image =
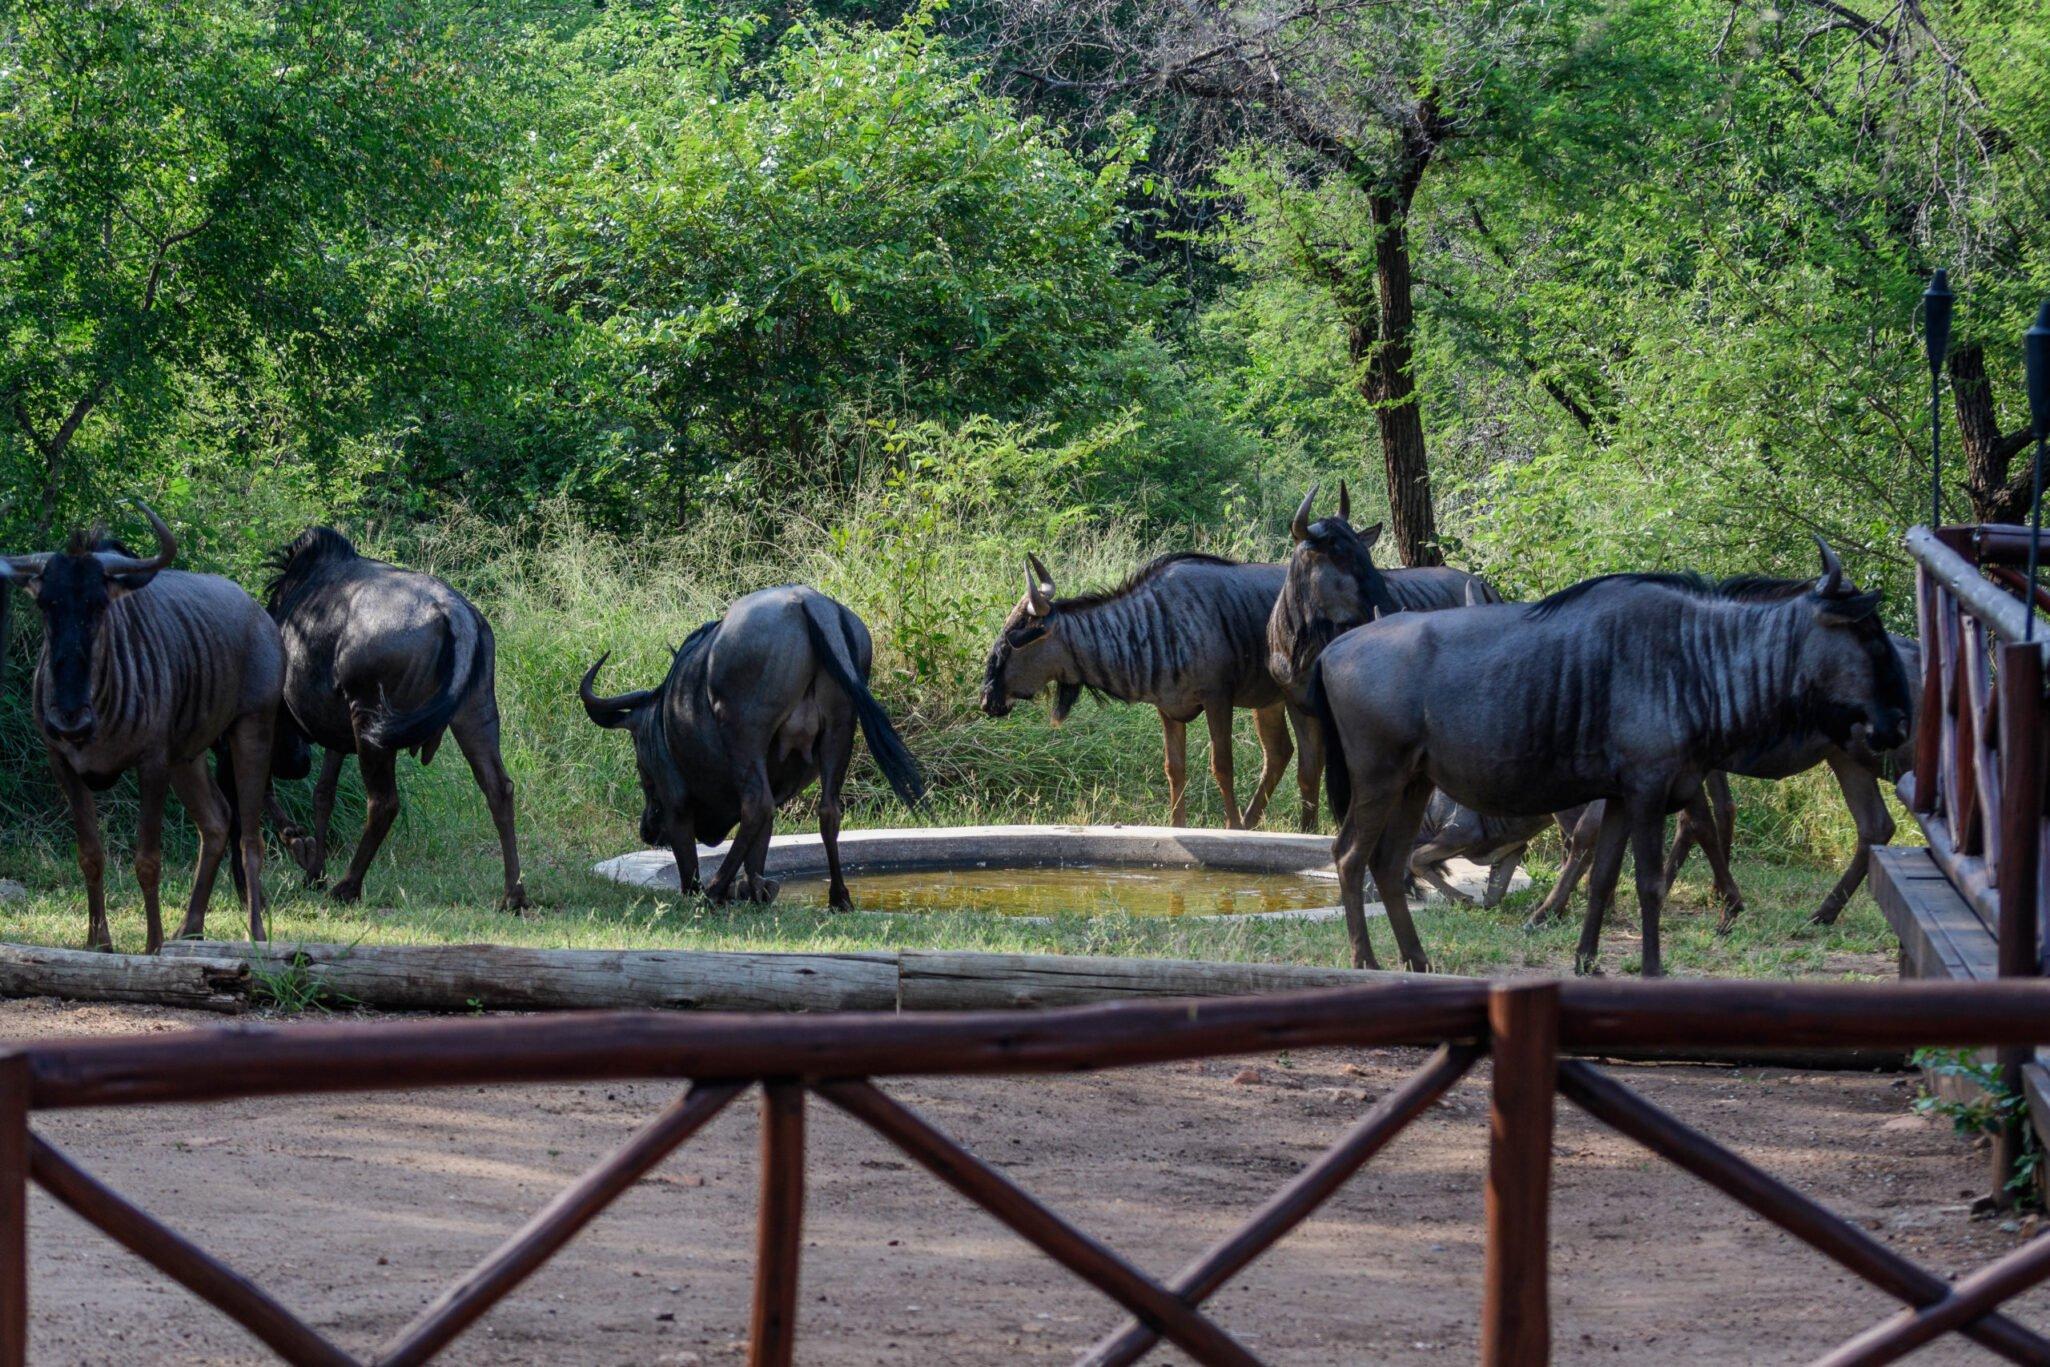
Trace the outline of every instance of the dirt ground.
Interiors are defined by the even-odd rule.
[[[366,1353],[677,1092],[667,1083],[499,1089],[43,1115],[37,1130],[138,1203],[223,1256],[350,1349]],[[1421,1060],[1414,1051],[1324,1051],[1075,1077],[898,1082],[889,1089],[1145,1268],[1165,1276],[1232,1227]],[[1561,1103],[1553,1204],[1555,1359],[1561,1362],[1799,1362],[1890,1312],[1886,1297]],[[1002,1363],[1064,1360],[1118,1320],[1113,1308],[847,1118],[813,1104],[799,1355],[803,1363]],[[1487,1086],[1484,1066],[1379,1157],[1316,1217],[1225,1289],[1213,1303],[1221,1323],[1272,1362],[1453,1362],[1475,1355]],[[444,1360],[463,1363],[719,1364],[740,1362],[747,1328],[755,1198],[755,1107],[745,1099],[677,1153],[454,1346]],[[1963,1274],[2016,1245],[2034,1225],[1970,1217],[1985,1161],[1941,1124],[1909,1115],[1906,1078],[1643,1066],[1615,1070],[1646,1095],[1854,1219],[1944,1276]],[[33,1363],[242,1363],[268,1360],[253,1340],[38,1193],[31,1213]],[[166,1010],[14,1001],[0,1004],[0,1039],[173,1030],[213,1020]],[[1927,1352],[1929,1361],[1984,1360],[1980,1350],[1954,1339]],[[2050,1326],[2050,1293],[2016,1303],[2025,1322]]]

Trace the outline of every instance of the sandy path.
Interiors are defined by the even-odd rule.
[[[650,1084],[435,1092],[44,1116],[37,1129],[118,1189],[221,1254],[350,1348],[366,1352],[676,1091]],[[1147,1268],[1166,1273],[1223,1233],[1421,1059],[1414,1051],[1322,1051],[1249,1061],[1258,1083],[1237,1082],[1239,1063],[1159,1067],[1091,1077],[901,1083],[890,1089]],[[1562,1106],[1554,1205],[1556,1361],[1800,1362],[1887,1311],[1889,1302],[1720,1197]],[[814,1104],[799,1360],[809,1363],[998,1363],[1063,1360],[1114,1321],[1106,1304],[835,1111]],[[1317,1218],[1220,1294],[1220,1321],[1274,1362],[1459,1361],[1474,1358],[1486,1093],[1484,1068],[1389,1148]],[[744,1102],[679,1152],[453,1348],[445,1361],[625,1364],[740,1361],[751,1280],[755,1115]],[[1949,1276],[2013,1248],[2021,1235],[1967,1214],[1984,1162],[1940,1125],[1906,1116],[1907,1083],[1886,1077],[1639,1067],[1616,1071],[1652,1097]],[[39,1195],[32,1210],[34,1363],[265,1362],[245,1335]],[[0,1003],[0,1038],[171,1029],[208,1021],[163,1010]],[[2020,1303],[2027,1322],[2050,1326],[2050,1294]],[[1928,1361],[1987,1360],[1955,1340]]]

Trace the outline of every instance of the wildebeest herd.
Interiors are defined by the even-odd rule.
[[[1694,843],[1708,856],[1728,922],[1742,907],[1729,867],[1729,773],[1777,779],[1828,763],[1858,824],[1859,852],[1814,919],[1832,921],[1864,877],[1871,847],[1893,833],[1877,781],[1911,740],[1916,646],[1883,630],[1877,594],[1856,591],[1826,544],[1812,581],[1621,573],[1584,581],[1532,604],[1507,603],[1481,578],[1452,569],[1380,569],[1371,558],[1379,527],[1355,531],[1343,486],[1335,515],[1313,520],[1314,489],[1295,514],[1290,561],[1267,566],[1184,552],[1155,559],[1112,590],[1061,597],[1042,562],[1028,555],[1026,591],[990,649],[980,704],[993,717],[1052,686],[1056,721],[1087,691],[1160,711],[1173,822],[1186,823],[1186,726],[1202,715],[1229,826],[1256,825],[1292,756],[1297,758],[1302,829],[1316,829],[1320,778],[1340,828],[1333,851],[1355,966],[1376,965],[1364,912],[1371,877],[1407,968],[1429,968],[1408,908],[1414,879],[1451,893],[1441,866],[1456,855],[1492,865],[1485,902],[1495,904],[1526,845],[1554,820],[1565,834],[1566,868],[1532,922],[1559,915],[1579,878],[1592,876],[1576,964],[1591,970],[1626,848],[1634,855],[1647,976],[1660,972],[1659,917],[1666,890]],[[360,555],[338,531],[314,527],[279,553],[263,606],[229,579],[174,570],[175,535],[145,506],[157,549],[147,558],[104,536],[74,534],[64,551],[0,559],[0,574],[36,602],[45,628],[33,686],[35,719],[75,824],[94,947],[110,947],[95,794],[132,769],[141,795],[136,861],[151,952],[162,945],[158,900],[164,796],[175,790],[202,833],[200,860],[180,936],[198,936],[231,831],[252,938],[264,939],[261,823],[268,813],[310,882],[322,880],[340,769],[356,755],[367,798],[365,829],[335,897],[353,900],[398,811],[395,762],[406,751],[427,762],[452,734],[489,805],[503,849],[505,907],[524,907],[510,780],[500,755],[493,632],[481,612],[443,580]],[[778,891],[763,869],[775,811],[816,781],[833,908],[852,906],[837,852],[842,793],[857,725],[895,794],[914,806],[925,791],[919,768],[870,690],[870,633],[853,611],[811,588],[789,585],[745,596],[678,646],[661,686],[608,697],[595,692],[602,656],[577,690],[592,723],[629,732],[644,794],[642,840],[673,850],[684,889],[699,888],[697,847],[734,837],[707,896],[768,902]],[[1265,762],[1243,812],[1237,804],[1230,744],[1235,709],[1252,708]],[[271,779],[309,774],[313,743],[324,749],[310,832],[297,829],[271,794]],[[1677,812],[1680,828],[1669,852],[1663,826]]]

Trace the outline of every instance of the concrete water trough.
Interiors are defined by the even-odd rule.
[[[995,825],[844,831],[839,839],[843,868],[858,910],[913,913],[966,908],[1023,916],[1051,910],[1189,916],[1207,919],[1340,919],[1330,837],[1277,832],[1110,825]],[[823,903],[824,847],[815,833],[772,836],[766,863],[767,875],[785,884],[782,900]],[[600,875],[633,886],[672,891],[679,886],[673,857],[667,850],[645,850],[602,861],[595,868]],[[1449,868],[1453,885],[1478,897],[1485,883],[1486,869],[1455,860]],[[699,849],[701,876],[711,879],[728,847]],[[1528,875],[1518,871],[1511,888],[1528,887]]]

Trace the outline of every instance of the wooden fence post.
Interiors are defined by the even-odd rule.
[[[795,1324],[799,1278],[801,1226],[805,1176],[804,1089],[795,1082],[775,1081],[764,1084],[761,1121],[761,1167],[756,1279],[750,1338],[750,1367],[789,1367],[794,1358]]]
[[[1538,1367],[1549,1362],[1550,1334],[1548,1302],[1548,1213],[1558,1041],[1558,984],[1500,984],[1491,991],[1489,1006],[1492,1076],[1489,1165],[1485,1196],[1487,1234],[1481,1350],[1483,1367]]]
[[[29,1176],[29,1109],[30,1075],[27,1057],[17,1052],[0,1056],[0,1367],[21,1367],[26,1362],[28,1335],[27,1191]]]
[[[2041,976],[2038,898],[2043,811],[2043,754],[2044,668],[2040,644],[2009,643],[2002,648],[1999,663],[1999,732],[2001,784],[1999,863],[1995,878],[1999,889],[1998,968],[2001,978]],[[2029,1120],[2026,1114],[2015,1116],[1996,1139],[1994,1158],[1996,1197],[2004,1204]],[[2033,1056],[2032,1048],[2008,1046],[1998,1052],[2004,1085],[2016,1096],[2023,1092],[2022,1066]]]

